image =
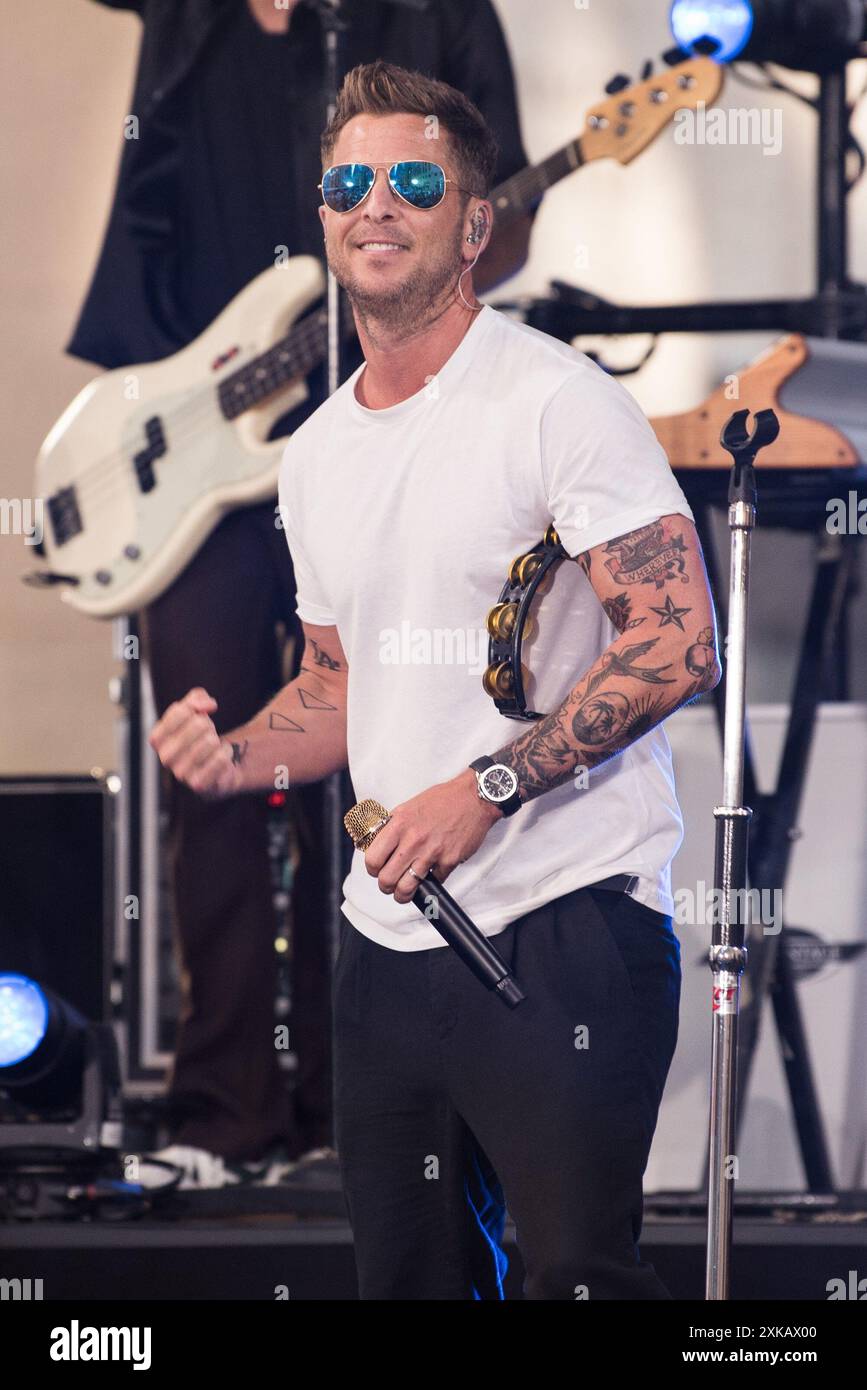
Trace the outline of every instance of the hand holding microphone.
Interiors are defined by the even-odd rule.
[[[418,881],[411,900],[484,985],[499,994],[509,1008],[515,1008],[525,997],[506,964],[484,936],[448,892],[438,878],[429,872],[422,875],[411,869],[406,871]],[[344,823],[357,849],[365,852],[391,819],[389,812],[375,800],[367,799],[357,804],[344,816]],[[431,915],[427,910],[432,901],[436,910]]]

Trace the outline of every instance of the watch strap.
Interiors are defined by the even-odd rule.
[[[483,755],[469,764],[470,768],[478,773],[482,773],[494,765],[494,759],[487,755]]]

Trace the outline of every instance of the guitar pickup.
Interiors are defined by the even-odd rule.
[[[60,490],[47,500],[49,518],[57,547],[59,547],[79,534],[83,529],[74,486],[70,486]]]
[[[156,477],[153,467],[154,462],[165,455],[167,451],[162,423],[159,417],[152,417],[145,422],[146,447],[133,456],[133,464],[135,468],[140,490],[144,493],[150,492],[156,486]]]

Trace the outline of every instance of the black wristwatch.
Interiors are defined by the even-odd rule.
[[[469,764],[476,774],[479,798],[499,807],[505,817],[511,816],[519,810],[523,804],[518,792],[518,780],[514,771],[502,763],[495,763],[490,756],[482,756]]]

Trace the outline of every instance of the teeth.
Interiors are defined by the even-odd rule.
[[[361,249],[393,250],[402,249],[397,243],[382,242],[366,242],[361,244]]]

